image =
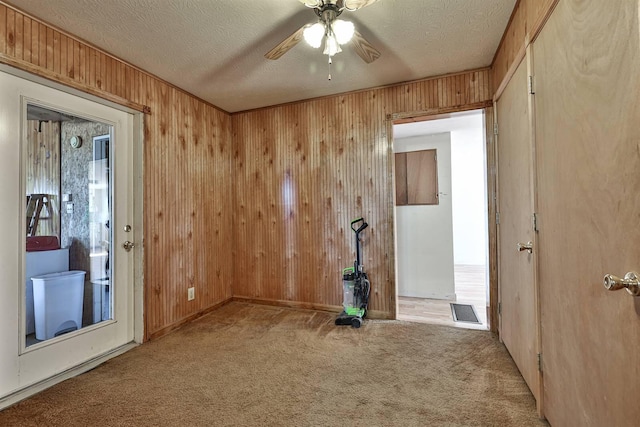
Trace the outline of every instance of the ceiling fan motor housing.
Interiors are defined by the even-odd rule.
[[[328,3],[319,8],[314,9],[315,12],[321,20],[327,24],[329,24],[335,20],[342,12],[342,10],[338,8],[339,7],[335,4]]]

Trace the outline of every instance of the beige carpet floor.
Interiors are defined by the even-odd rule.
[[[82,375],[66,381],[0,412],[0,426],[531,426],[548,425],[536,417],[534,400],[504,347],[488,332],[397,321],[368,321],[359,329],[333,326],[334,314],[256,305],[233,302],[160,339],[144,344]]]

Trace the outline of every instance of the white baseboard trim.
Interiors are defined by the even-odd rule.
[[[57,384],[71,378],[91,370],[110,359],[120,355],[138,346],[138,343],[132,342],[91,359],[79,365],[46,379],[13,392],[6,396],[0,398],[0,411]]]

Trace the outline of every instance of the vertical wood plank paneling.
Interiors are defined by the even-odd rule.
[[[60,72],[59,70],[60,75],[65,76],[67,75],[68,65],[68,57],[67,53],[68,43],[68,38],[65,34],[60,34]]]
[[[58,31],[53,31],[53,70],[56,74],[61,74],[61,35]]]
[[[66,53],[65,58],[62,62],[66,63],[66,68],[60,71],[67,77],[73,79],[74,77],[74,40],[70,37],[66,37],[62,42],[66,42],[66,49],[61,49],[61,54],[63,50]]]
[[[503,80],[509,78],[509,74],[519,62],[526,46],[539,31],[544,22],[559,0],[520,0],[517,3],[498,49],[493,59],[491,76],[494,90],[502,86]]]
[[[463,108],[467,105],[488,101],[491,97],[487,69],[449,76],[241,113],[232,115],[234,152],[233,165],[236,171],[234,231],[235,253],[234,297],[269,300],[311,307],[335,307],[341,305],[342,299],[340,271],[353,263],[355,256],[353,234],[349,227],[350,220],[363,215],[370,225],[363,242],[364,262],[372,282],[371,309],[379,315],[389,317],[395,313],[394,291],[393,238],[391,171],[390,151],[387,140],[387,114],[421,111],[427,106],[431,109]],[[274,202],[274,194],[279,198],[279,209],[268,210]],[[270,222],[263,221],[267,211]]]
[[[116,94],[118,93],[118,89],[117,84],[118,84],[117,71],[117,64],[119,61],[112,57],[110,59],[110,69],[111,81],[110,92]]]
[[[49,196],[51,211],[43,213],[35,235],[55,235],[60,238],[60,158],[60,122],[44,122],[40,125],[39,120],[27,120],[27,152],[25,164],[26,194],[45,194]]]
[[[107,73],[108,89],[110,93],[117,93],[117,70],[116,59],[112,57],[108,56],[107,59]],[[174,105],[173,109],[174,113],[176,111]],[[178,133],[174,133],[173,136],[175,137]]]
[[[443,96],[444,100],[442,105],[445,107],[449,107],[452,103],[451,98],[451,89],[452,85],[451,81],[452,77],[448,76],[443,79],[443,88],[442,86]]]
[[[96,52],[94,49],[90,49],[88,55],[89,55],[88,78],[88,84],[93,87],[95,88],[96,86]]]
[[[100,89],[106,90],[107,66],[107,57],[104,53],[100,52],[100,72],[98,75],[97,79],[96,84],[99,90]]]
[[[39,52],[38,57],[39,61],[38,65],[43,69],[47,68],[46,62],[47,50],[47,28],[44,24],[40,23],[38,25],[39,28],[38,33],[39,40],[38,38],[38,46]]]
[[[142,104],[144,103],[140,101],[140,91],[141,87],[140,80],[140,73],[138,70],[127,67],[128,74],[126,77],[126,81],[132,83],[127,85],[127,90],[126,99],[135,99],[137,103]],[[97,58],[95,62],[98,62]]]
[[[7,18],[8,8],[0,3],[0,25],[6,29],[0,34],[0,53],[7,54],[7,46],[6,39],[8,31],[7,29]]]
[[[134,92],[137,86],[137,81],[135,75],[135,70],[130,67],[125,67],[124,72],[124,80],[126,83],[124,89],[124,99],[132,99],[137,98]],[[93,55],[93,66],[95,69],[95,56],[96,52],[94,50]],[[92,85],[95,86],[95,80]]]
[[[16,14],[15,19],[15,57],[22,59],[23,57],[23,33],[24,29],[23,22],[23,14]]]
[[[46,67],[48,71],[54,71],[54,36],[53,38],[54,30],[51,28],[46,28]]]
[[[112,58],[105,54],[103,56],[104,72],[103,89],[107,92],[112,93],[112,80],[111,82],[112,74],[112,65],[111,67]]]
[[[8,9],[6,15],[6,32],[4,36],[6,43],[6,53],[11,56],[15,56],[15,13],[12,9]]]
[[[182,238],[184,231],[184,219],[180,211],[180,181],[183,175],[184,159],[182,152],[182,144],[179,139],[181,130],[179,126],[180,120],[178,116],[180,109],[175,88],[167,89],[168,103],[173,111],[168,115],[170,140],[173,141],[173,159],[169,158],[169,152],[165,153],[164,160],[165,165],[164,170],[166,175],[172,174],[174,178],[168,188],[167,194],[169,202],[168,211],[169,229],[173,230],[164,248],[169,247],[173,248],[176,253],[182,253],[184,249]],[[163,296],[166,312],[173,318],[180,318],[180,305],[177,299],[169,298],[169,295],[178,295],[178,291],[184,289],[184,264],[186,260],[181,257],[171,256],[167,258],[169,268],[164,270],[170,274],[168,283],[171,290]],[[112,87],[115,86],[113,59],[111,65]]]
[[[35,65],[39,65],[39,50],[40,46],[39,41],[39,32],[40,24],[36,21],[32,21],[31,26],[31,64]]]
[[[25,16],[23,19],[23,52],[22,59],[27,62],[31,62],[31,47],[32,25],[32,20]]]
[[[80,83],[84,83],[85,75],[85,61],[84,63],[85,56],[84,47],[82,43],[78,42],[74,42],[74,61],[75,77],[76,81]],[[114,93],[113,91],[110,92]]]
[[[123,69],[124,65],[119,61],[115,61],[114,66],[115,64],[115,79],[116,83],[114,91],[115,94],[123,98],[124,92],[124,86]]]

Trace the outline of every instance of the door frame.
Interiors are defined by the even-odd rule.
[[[0,63],[0,71],[13,76],[93,102],[130,114],[132,119],[131,163],[132,161],[132,192],[129,196],[129,202],[133,211],[132,220],[133,231],[132,235],[133,241],[137,243],[133,249],[133,258],[129,265],[133,268],[132,299],[132,315],[133,341],[118,348],[113,349],[105,354],[99,355],[65,371],[19,389],[5,396],[0,396],[0,409],[9,406],[46,388],[91,369],[103,362],[124,352],[143,342],[144,336],[144,314],[143,310],[144,274],[144,219],[143,204],[144,188],[143,184],[144,162],[144,112],[89,94],[62,84],[5,64]],[[19,312],[24,312],[24,307]]]

